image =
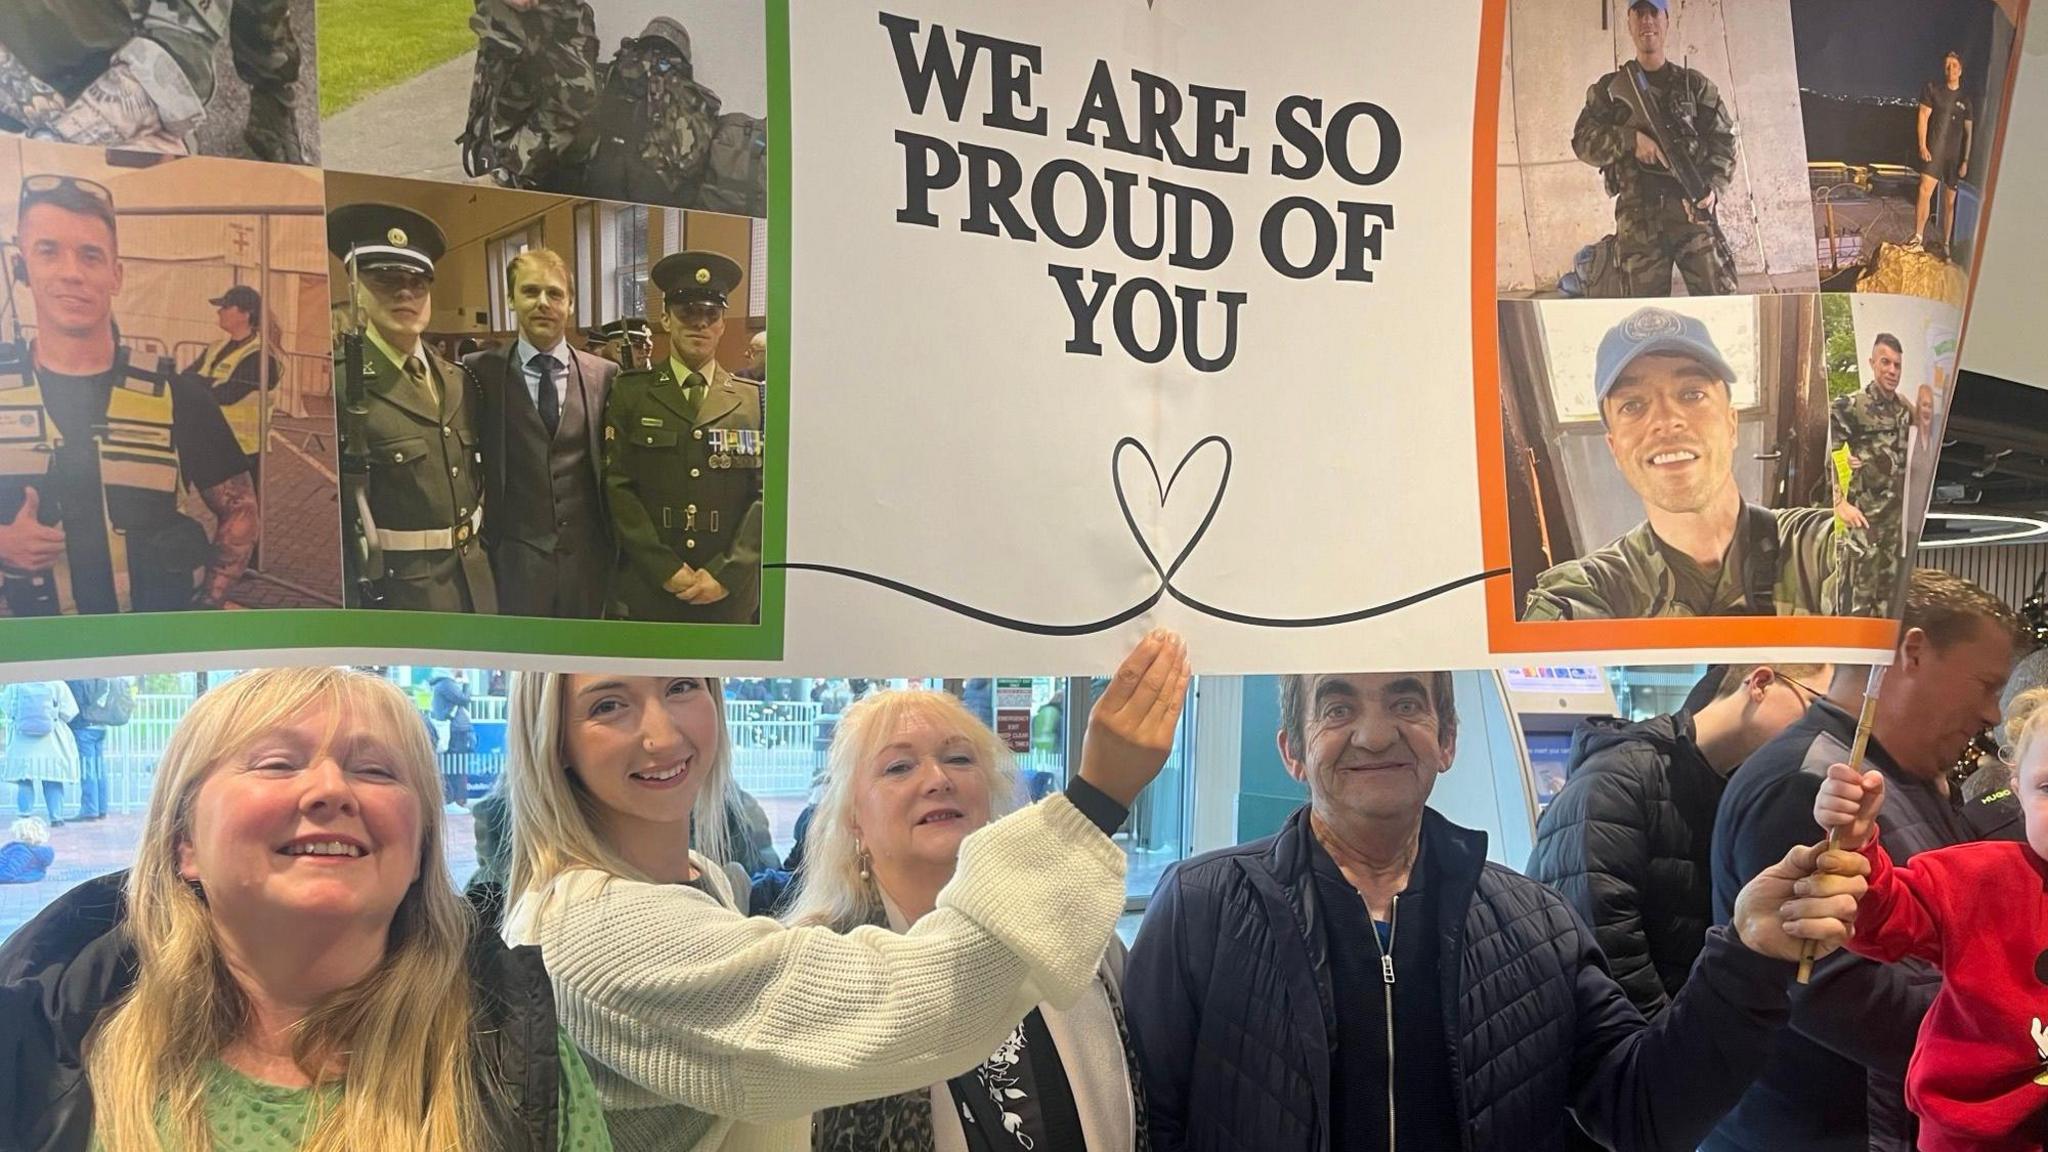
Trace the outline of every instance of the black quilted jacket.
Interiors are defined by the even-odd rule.
[[[1588,932],[1554,891],[1485,859],[1485,837],[1424,810],[1422,834],[1444,880],[1430,889],[1440,904],[1443,1009],[1466,1152],[1542,1152],[1565,1148],[1571,1117],[1618,1152],[1690,1151],[1754,1076],[1770,1035],[1784,1021],[1794,965],[1755,955],[1720,928],[1712,931],[1693,979],[1659,1021],[1648,1025],[1613,980]],[[1190,859],[1162,880],[1129,957],[1125,1007],[1143,1069],[1154,1152],[1330,1152],[1328,1117],[1335,1015],[1310,862],[1306,807],[1273,837]]]
[[[1610,718],[1588,721],[1575,732],[1567,782],[1540,818],[1527,874],[1557,890],[1591,928],[1616,980],[1643,1015],[1655,1019],[1685,982],[1713,919],[1711,853],[1714,816],[1725,782],[1697,749],[1691,716],[1681,712],[1633,724]]]

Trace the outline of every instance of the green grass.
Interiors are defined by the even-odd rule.
[[[474,8],[473,0],[316,0],[320,113],[326,118],[373,93],[410,78],[475,48],[476,39],[466,23]]]

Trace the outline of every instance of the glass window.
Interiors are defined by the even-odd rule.
[[[1608,666],[1605,671],[1621,715],[1633,723],[1678,711],[1695,685],[1706,672],[1708,666],[1701,664],[1665,666]]]
[[[650,208],[639,205],[604,205],[601,214],[598,247],[605,315],[615,318],[652,315],[646,309],[646,287],[650,247],[649,232]]]
[[[750,253],[748,280],[749,284],[747,313],[750,318],[764,318],[768,315],[769,223],[766,219],[756,218],[751,220]]]
[[[595,213],[592,204],[584,203],[574,209],[574,248],[572,268],[579,289],[576,293],[577,321],[578,327],[591,328],[599,325],[597,294],[579,287],[597,282],[598,275],[591,257],[593,246]]]
[[[489,298],[494,330],[511,331],[517,329],[517,320],[506,290],[506,273],[512,261],[520,254],[539,244],[537,225],[519,231],[498,237],[488,242],[486,252],[489,269]]]

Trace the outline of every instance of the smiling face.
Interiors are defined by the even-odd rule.
[[[180,877],[201,884],[211,914],[223,921],[287,932],[292,924],[358,924],[366,931],[384,932],[420,872],[423,846],[423,799],[410,782],[426,773],[409,771],[398,761],[405,744],[378,710],[318,701],[246,743],[246,748],[214,767],[194,793],[178,853]]]
[[[114,230],[98,217],[48,203],[33,203],[21,216],[19,242],[31,295],[35,302],[37,323],[68,335],[83,336],[105,328],[110,322],[113,300],[123,285],[123,269],[117,254]]]
[[[1668,16],[1650,3],[1635,3],[1630,6],[1627,19],[1629,32],[1637,50],[1638,58],[1646,63],[1662,60],[1668,23]]]
[[[1336,825],[1359,819],[1407,821],[1418,818],[1438,775],[1447,769],[1455,754],[1455,734],[1446,732],[1433,691],[1434,674],[1405,672],[1314,676],[1307,683],[1301,747],[1293,747],[1286,733],[1280,734],[1280,752],[1290,774],[1308,785],[1313,807],[1326,823]]]
[[[565,677],[562,699],[562,743],[567,768],[597,802],[603,824],[633,821],[686,826],[718,748],[719,699],[701,678],[580,674]]]
[[[1873,344],[1870,361],[1873,379],[1882,394],[1889,397],[1895,395],[1901,378],[1902,358],[1900,352],[1887,343],[1881,342]]]
[[[1685,356],[1653,354],[1639,357],[1624,370],[1600,405],[1607,424],[1607,442],[1622,476],[1649,507],[1672,513],[1701,512],[1735,483],[1732,464],[1738,425],[1728,386],[1709,367]]]
[[[550,352],[562,338],[569,310],[569,293],[567,284],[557,272],[547,264],[531,261],[519,266],[512,290],[512,303],[520,332],[535,349]]]
[[[1952,88],[1957,87],[1960,83],[1962,72],[1962,63],[1960,57],[1953,53],[1949,53],[1944,60],[1944,78],[1947,85]]]
[[[852,825],[886,885],[892,869],[911,867],[950,870],[956,862],[961,840],[988,822],[994,766],[987,763],[978,743],[956,725],[927,710],[905,709],[890,731],[879,736],[880,746],[857,765],[852,798]]]

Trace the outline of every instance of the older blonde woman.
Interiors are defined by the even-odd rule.
[[[931,913],[955,874],[964,839],[1017,807],[1020,789],[1015,761],[994,733],[956,698],[941,692],[897,691],[867,697],[846,712],[836,728],[807,864],[787,920],[844,931],[871,923],[902,933]],[[1121,1010],[1123,948],[1113,937],[1090,986],[1070,1005],[1040,1004],[973,1070],[917,1091],[828,1109],[815,1118],[814,1152],[1030,1152],[1034,1149],[1086,1149],[1090,1152],[1133,1152],[1146,1146],[1138,1076]]]
[[[69,894],[0,949],[0,976],[41,989],[41,1011],[25,1011],[18,983],[1,996],[18,1075],[13,1104],[0,1119],[0,1147],[118,1152],[366,1152],[405,1148],[598,1152],[610,1148],[594,1087],[555,1024],[538,956],[508,952],[490,933],[479,936],[447,873],[437,767],[416,713],[394,686],[371,676],[329,668],[247,673],[204,695],[177,729],[162,759],[145,831],[124,891],[97,881]]]
[[[615,1145],[629,1152],[803,1152],[810,1147],[810,1112],[928,1085],[974,1068],[1042,1001],[1068,1006],[1089,993],[1123,901],[1124,856],[1108,838],[1170,750],[1189,673],[1183,644],[1155,633],[1130,654],[1091,717],[1079,778],[1067,791],[997,822],[961,845],[957,876],[913,930],[796,928],[745,916],[703,841],[721,834],[732,756],[718,681],[681,677],[529,675],[516,679],[510,704],[513,864],[505,931],[509,941],[541,944],[564,1025],[594,1071]]]

